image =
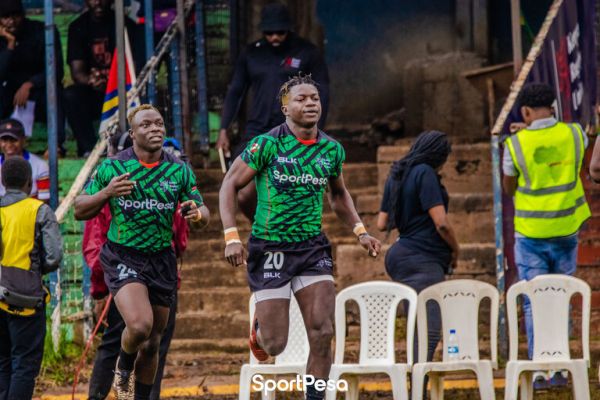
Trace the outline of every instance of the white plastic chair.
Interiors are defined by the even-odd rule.
[[[456,280],[444,281],[421,291],[418,297],[418,363],[413,364],[412,373],[412,400],[422,399],[424,386],[425,376],[429,374],[431,387],[430,391],[432,399],[443,399],[443,377],[445,373],[464,370],[473,371],[477,376],[479,391],[481,399],[491,400],[495,399],[493,380],[493,369],[497,368],[497,332],[499,301],[499,294],[495,287],[487,283],[474,280]],[[429,300],[437,302],[440,308],[442,321],[442,328],[443,360],[439,362],[427,362],[428,337],[426,304]],[[481,360],[479,353],[479,337],[478,332],[480,303],[485,297],[490,299],[490,316],[491,360]],[[457,360],[449,360],[446,350],[450,329],[455,329],[458,341],[459,355]]]
[[[309,344],[303,318],[296,300],[293,294],[290,300],[288,340],[287,344],[283,352],[275,357],[274,364],[260,364],[250,351],[250,363],[242,366],[240,374],[240,381],[239,400],[246,400],[250,399],[252,385],[251,384],[252,377],[257,374],[275,376],[273,375],[289,374],[304,375],[306,370],[306,365],[309,353]],[[249,305],[250,323],[252,325],[255,312],[255,301],[254,296],[251,296]],[[275,398],[275,392],[263,390],[260,395],[263,400]]]
[[[391,378],[393,396],[394,400],[403,400],[408,399],[407,383],[407,375],[412,364],[412,353],[415,324],[417,296],[416,292],[408,286],[392,282],[374,281],[354,285],[343,290],[336,297],[335,317],[336,337],[335,362],[332,366],[329,378],[336,381],[345,374],[348,385],[347,399],[358,400],[358,380],[356,375],[362,374],[385,373]],[[344,364],[344,358],[346,327],[346,303],[349,299],[358,303],[360,314],[360,352],[358,364]],[[409,308],[407,320],[407,363],[402,364],[395,361],[395,333],[398,304],[404,300],[408,300]],[[336,390],[328,390],[326,394],[328,400],[334,400],[336,396]]]
[[[506,372],[505,400],[516,400],[518,395],[519,377],[521,385],[521,399],[533,399],[533,372],[540,370],[567,370],[571,373],[573,384],[573,395],[576,400],[590,399],[588,376],[588,369],[590,364],[589,339],[590,304],[591,290],[588,284],[580,279],[565,275],[548,274],[538,276],[529,281],[521,281],[511,286],[507,294],[507,312],[509,327],[509,341],[510,349]],[[517,299],[521,295],[526,295],[531,303],[534,333],[533,360],[518,360],[518,334]],[[570,355],[569,342],[569,314],[571,297],[578,293],[582,295],[582,337],[583,359],[572,359]]]

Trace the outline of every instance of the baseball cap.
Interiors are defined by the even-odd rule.
[[[11,137],[17,140],[22,139],[20,138],[25,138],[25,131],[23,126],[21,122],[15,119],[11,118],[4,120],[0,121],[0,138],[5,137]]]
[[[264,6],[261,12],[261,20],[259,26],[262,32],[289,31],[292,27],[292,21],[288,10],[285,5],[278,3],[272,3]]]

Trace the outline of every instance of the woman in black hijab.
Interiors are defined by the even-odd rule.
[[[398,161],[393,163],[385,186],[383,198],[377,223],[378,229],[390,231],[396,227],[400,235],[398,239],[387,252],[385,260],[386,271],[393,280],[410,286],[418,292],[432,285],[443,281],[456,265],[459,249],[458,243],[447,217],[448,201],[448,194],[441,182],[439,172],[447,160],[451,147],[446,134],[438,131],[426,131],[419,135],[408,153]],[[431,361],[441,334],[441,317],[438,305],[430,301],[427,306],[428,314],[428,345],[427,360]],[[417,340],[415,340],[414,356],[417,357]]]

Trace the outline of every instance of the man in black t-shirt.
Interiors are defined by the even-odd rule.
[[[0,119],[4,119],[10,116],[16,106],[25,106],[28,100],[35,102],[35,121],[46,123],[46,84],[45,33],[44,23],[26,18],[24,8],[21,0],[0,0]],[[62,94],[63,62],[59,34],[55,28],[55,58],[57,81],[58,102],[57,106],[58,128],[58,140],[60,146],[64,141],[64,121],[60,99]]]
[[[108,77],[116,43],[115,26],[115,17],[111,7],[113,0],[85,0],[88,10],[83,13],[69,25],[67,58],[74,84],[65,89],[66,110],[67,118],[76,139],[78,155],[83,156],[91,151],[96,144],[97,136],[93,126],[93,121],[100,118],[105,92]],[[126,26],[130,40],[135,35],[136,27],[133,21],[126,19]]]

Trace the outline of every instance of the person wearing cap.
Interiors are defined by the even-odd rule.
[[[30,196],[47,202],[50,197],[49,187],[50,189],[49,169],[47,163],[41,158],[29,152],[25,148],[26,142],[25,131],[23,126],[20,121],[13,119],[7,119],[0,122],[0,149],[2,153],[0,156],[0,175],[6,159],[14,157],[21,157],[28,161],[32,170],[32,187]],[[3,196],[6,192],[5,188],[0,182],[0,196]]]
[[[250,140],[285,122],[277,96],[280,88],[291,77],[300,73],[309,74],[318,85],[322,106],[322,114],[318,127],[323,127],[327,114],[329,94],[329,79],[327,67],[323,58],[316,46],[292,32],[292,21],[287,8],[280,3],[270,3],[262,9],[259,27],[263,34],[262,38],[249,44],[237,61],[225,100],[222,114],[220,134],[215,147],[222,149],[225,155],[231,154],[232,161],[243,151]],[[240,143],[232,150],[228,133],[228,129],[238,113],[241,104],[247,91],[251,92],[251,108],[248,115],[245,131],[241,134]],[[256,189],[252,182],[248,187],[238,193],[239,205],[241,210],[249,219],[253,218],[256,205]]]
[[[45,28],[44,23],[26,18],[22,0],[1,0],[0,5],[0,118],[6,118],[12,114],[15,107],[24,107],[29,100],[35,102],[35,121],[46,121],[46,70],[45,47]],[[59,151],[64,154],[63,144],[65,139],[64,122],[61,97],[62,97],[63,62],[60,38],[57,28],[54,28],[56,78],[56,84],[58,95],[57,103],[58,135]]]
[[[29,197],[32,181],[31,165],[20,157],[11,157],[3,165],[1,180],[6,189],[6,194],[0,198],[0,220],[2,220],[0,258],[0,399],[14,400],[32,399],[36,378],[39,373],[43,356],[46,327],[46,314],[45,305],[49,299],[49,294],[42,281],[42,276],[59,268],[63,252],[62,241],[59,226],[53,211],[47,204]]]
[[[506,193],[514,198],[515,260],[520,280],[530,280],[541,274],[557,274],[574,275],[577,266],[578,232],[592,214],[586,199],[580,174],[588,141],[587,136],[579,123],[566,123],[558,121],[554,116],[553,106],[555,99],[554,89],[546,84],[532,83],[522,89],[517,102],[525,127],[506,140],[503,161],[503,186]],[[534,354],[534,328],[531,305],[526,296],[522,304],[528,341],[528,354],[531,359]],[[534,387],[543,388],[547,386],[546,378],[536,372],[534,376]],[[555,373],[549,384],[560,385],[566,384],[567,380],[561,373]],[[512,127],[519,130],[519,124]]]

